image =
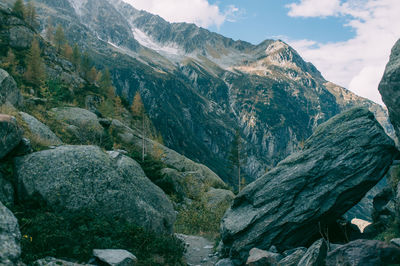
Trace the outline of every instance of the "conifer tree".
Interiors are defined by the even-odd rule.
[[[72,62],[75,66],[75,67],[79,72],[80,64],[81,56],[79,48],[77,44],[75,42],[73,49],[72,58]]]
[[[22,0],[16,0],[16,2],[14,4],[12,11],[15,15],[23,19],[24,19],[25,9],[25,8],[24,4]]]
[[[46,33],[46,39],[51,43],[53,43],[54,39],[54,28],[53,23],[51,17],[49,17],[47,18],[46,31],[45,29]]]
[[[93,66],[88,73],[87,80],[88,78],[88,80],[91,84],[95,84],[96,83],[97,73],[98,75],[96,68]]]
[[[82,71],[84,76],[87,80],[88,77],[88,74],[91,68],[91,61],[89,56],[87,52],[85,52],[82,57],[80,67],[81,65],[81,71]]]
[[[99,85],[102,91],[103,92],[111,99],[115,96],[114,89],[112,85],[112,82],[110,73],[108,69],[106,67],[105,71],[104,69],[99,80]]]
[[[238,191],[240,192],[245,182],[244,178],[241,173],[241,168],[244,163],[245,163],[246,157],[244,153],[243,152],[243,140],[240,135],[240,130],[238,129],[237,128],[234,139],[231,145],[231,150],[228,158],[231,164],[230,167],[234,173],[236,169],[236,175],[238,187]]]
[[[62,50],[62,52],[63,56],[69,60],[72,61],[73,55],[73,50],[71,46],[67,43],[66,42]]]
[[[33,41],[32,40],[31,48],[26,58],[26,61],[27,69],[24,76],[27,81],[36,86],[39,87],[41,86],[45,78],[45,70],[42,58],[41,57],[41,51],[38,40],[35,37]]]
[[[14,53],[13,52],[11,48],[9,48],[6,58],[5,58],[3,63],[3,67],[10,71],[13,74],[15,74],[16,70],[16,67],[18,63]]]
[[[145,108],[140,95],[139,91],[137,91],[135,95],[132,103],[131,110],[134,116],[142,120],[142,160],[144,163],[145,153],[145,145],[146,125],[146,117]]]
[[[25,16],[24,14],[25,20],[31,27],[36,28],[40,25],[38,24],[37,20],[37,16],[35,8],[33,3],[31,2],[33,1],[29,1],[26,6],[25,9]]]
[[[66,41],[64,31],[61,25],[58,25],[55,32],[54,39],[55,47],[56,47],[58,52],[60,52]]]

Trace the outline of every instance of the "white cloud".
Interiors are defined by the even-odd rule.
[[[400,36],[400,0],[349,0],[343,1],[338,5],[328,7],[325,11],[314,9],[311,7],[318,7],[318,3],[327,1],[315,0],[303,0],[298,4],[293,4],[288,6],[290,9],[289,14],[292,16],[313,17],[317,16],[324,17],[330,15],[341,16],[349,18],[348,22],[346,26],[353,28],[355,32],[355,37],[343,42],[327,43],[319,43],[312,40],[287,40],[305,59],[315,64],[318,69],[322,72],[326,79],[348,88],[359,95],[366,97],[378,103],[382,103],[381,97],[377,89],[380,80],[384,71],[385,66],[389,58],[391,48]]]
[[[232,5],[228,6],[227,10],[220,10],[219,5],[211,4],[206,0],[131,0],[123,0],[138,9],[147,11],[151,13],[159,15],[168,21],[173,22],[183,22],[194,23],[202,27],[206,28],[214,25],[218,27],[222,25],[226,21],[234,21],[235,14],[239,12],[238,8]]]
[[[298,16],[311,17],[330,16],[335,15],[338,11],[340,7],[340,0],[303,0],[299,3],[293,3],[286,6],[291,9],[287,15],[295,17]]]

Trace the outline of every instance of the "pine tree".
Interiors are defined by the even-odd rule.
[[[38,28],[39,24],[38,24],[36,11],[33,3],[31,2],[33,1],[29,1],[26,6],[25,11],[25,16],[24,14],[25,20],[30,26],[34,28]]]
[[[9,70],[12,74],[15,74],[16,72],[16,67],[18,63],[18,62],[11,48],[8,49],[7,55],[2,65],[5,69]]]
[[[16,2],[14,4],[12,11],[15,15],[23,19],[24,19],[25,9],[25,8],[24,4],[22,0],[16,0]]]
[[[87,80],[88,77],[88,74],[91,68],[91,61],[89,56],[87,52],[85,52],[82,57],[80,67],[81,65],[81,71],[82,71],[84,76]]]
[[[26,61],[27,69],[24,76],[27,81],[36,86],[39,87],[41,86],[45,78],[45,70],[42,58],[41,57],[41,49],[40,49],[38,40],[35,37],[32,43],[31,48],[26,58]]]
[[[55,47],[56,47],[58,52],[60,52],[66,41],[64,31],[61,25],[58,25],[55,32],[54,39]]]
[[[73,49],[72,58],[72,62],[75,66],[75,67],[79,72],[80,64],[81,56],[79,48],[77,44],[75,42]]]
[[[69,60],[72,61],[73,55],[73,50],[71,46],[67,43],[66,43],[63,48],[62,51],[63,56]]]
[[[45,29],[46,35],[46,39],[51,43],[53,43],[54,39],[54,28],[53,23],[51,17],[49,17],[47,18],[46,31]]]
[[[131,110],[134,116],[142,120],[142,160],[144,163],[145,153],[145,145],[146,125],[146,115],[145,108],[140,95],[139,91],[137,91],[135,95],[132,103]]]
[[[106,67],[105,71],[104,69],[99,80],[99,85],[102,92],[104,93],[111,99],[115,96],[114,89],[112,85],[111,75],[108,69]]]
[[[231,164],[230,167],[234,173],[236,169],[236,175],[238,187],[238,191],[240,192],[245,182],[245,180],[241,173],[241,168],[244,163],[245,163],[246,157],[244,153],[243,152],[243,140],[240,135],[240,130],[238,129],[237,128],[234,139],[231,145],[231,150],[228,158]]]
[[[89,83],[94,84],[96,83],[97,73],[98,75],[96,68],[95,69],[94,65],[88,73],[87,80],[88,78]]]

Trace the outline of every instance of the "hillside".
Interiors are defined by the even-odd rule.
[[[82,50],[87,50],[98,68],[108,67],[118,94],[130,103],[138,90],[143,99],[146,110],[156,129],[160,132],[167,146],[209,167],[226,181],[236,186],[228,159],[237,128],[246,146],[244,153],[247,160],[241,167],[249,183],[273,167],[276,163],[301,147],[303,142],[311,135],[316,126],[342,111],[355,106],[368,106],[377,116],[390,135],[393,131],[387,120],[386,110],[377,105],[325,80],[313,65],[304,61],[296,51],[282,41],[267,40],[257,45],[230,39],[188,23],[169,23],[157,16],[138,10],[118,0],[81,1],[63,0],[53,1],[41,0],[35,2],[40,16],[41,33],[45,31],[49,16],[55,25],[62,25],[70,44],[77,42]]]

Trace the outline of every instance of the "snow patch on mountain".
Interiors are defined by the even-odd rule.
[[[169,54],[178,55],[180,54],[180,49],[177,47],[173,45],[161,45],[152,40],[152,38],[142,31],[140,29],[133,27],[132,29],[134,36],[134,37],[141,45],[158,52],[161,52]]]

